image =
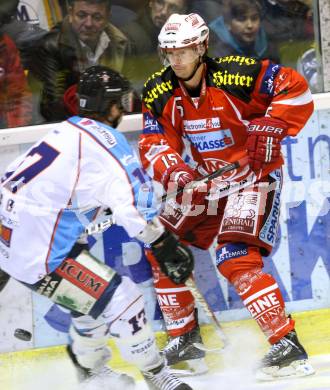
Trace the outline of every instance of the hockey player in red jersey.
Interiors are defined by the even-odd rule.
[[[193,190],[181,199],[183,204],[191,200],[191,208],[184,207],[182,213],[172,209],[167,205],[161,217],[164,224],[178,235],[182,242],[203,249],[209,248],[213,240],[217,239],[216,260],[217,269],[235,288],[243,303],[257,323],[272,346],[261,362],[258,371],[259,378],[268,379],[285,375],[308,375],[314,372],[308,361],[307,354],[298,340],[293,319],[285,314],[285,304],[279,287],[273,276],[263,272],[263,256],[269,255],[274,244],[279,220],[279,206],[282,184],[282,168],[281,140],[288,135],[295,136],[303,127],[313,111],[312,97],[304,78],[292,69],[273,63],[268,60],[261,61],[237,55],[213,59],[206,55],[208,43],[209,28],[198,14],[183,15],[173,14],[164,25],[159,36],[159,49],[166,68],[154,74],[146,81],[143,92],[143,133],[140,137],[139,149],[142,162],[148,173],[168,191],[175,187],[183,188],[203,173],[208,174],[225,165],[246,157],[249,163],[222,178],[245,184],[248,178],[253,178],[248,186],[225,197],[216,197],[205,196],[211,192],[216,194],[216,183]],[[197,360],[205,354],[193,345],[201,341],[193,298],[184,284],[175,284],[161,272],[153,257],[149,254],[155,278],[155,287],[171,340],[164,350],[170,365],[182,360]]]

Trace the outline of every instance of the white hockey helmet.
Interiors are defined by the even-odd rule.
[[[202,43],[208,45],[209,29],[201,16],[195,13],[192,13],[188,15],[172,14],[168,19],[162,28],[158,37],[159,47],[162,49],[175,49],[184,48],[192,46],[196,46]]]

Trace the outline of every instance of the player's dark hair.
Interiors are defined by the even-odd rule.
[[[228,23],[229,22],[233,19],[237,19],[241,17],[247,13],[247,11],[252,10],[256,10],[261,18],[263,17],[261,4],[256,0],[231,0],[226,18],[226,22]]]

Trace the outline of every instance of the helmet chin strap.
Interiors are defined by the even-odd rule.
[[[201,64],[203,63],[202,58],[203,57],[199,56],[199,60],[196,64],[191,74],[190,75],[190,76],[183,78],[182,77],[180,78],[179,79],[185,82],[190,81],[195,75]]]

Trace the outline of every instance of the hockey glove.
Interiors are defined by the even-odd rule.
[[[287,135],[288,125],[283,121],[275,118],[267,117],[261,117],[263,118],[258,118],[251,121],[248,128],[248,137],[246,145],[248,151],[249,163],[251,169],[256,172],[262,169],[265,164],[275,162],[281,155],[281,140]]]
[[[209,186],[202,184],[198,185],[198,181],[196,181],[197,175],[195,171],[191,169],[188,165],[184,164],[179,164],[179,165],[169,168],[165,174],[162,181],[165,189],[170,193],[177,191],[181,191],[181,193],[184,188],[183,194],[177,197],[177,201],[180,205],[183,199],[186,207],[188,204],[191,206],[197,205],[204,204],[205,198],[208,194],[208,190]],[[186,199],[183,195],[186,194]]]
[[[171,190],[175,185],[179,189],[183,189],[186,185],[194,180],[196,176],[194,171],[186,164],[181,164],[174,166],[170,167],[165,173],[162,179],[162,183],[166,191],[167,190]]]
[[[169,277],[175,284],[180,284],[185,282],[189,278],[194,267],[194,259],[192,253],[189,248],[179,242],[171,232],[165,231],[155,242],[151,244],[151,249],[163,273]]]

